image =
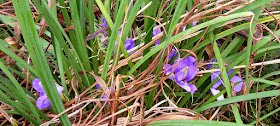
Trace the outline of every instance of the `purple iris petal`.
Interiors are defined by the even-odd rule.
[[[234,83],[241,82],[235,86],[234,89],[235,93],[239,92],[240,90],[241,92],[242,87],[244,82],[243,81],[239,76],[235,75],[229,80]],[[213,81],[222,73],[219,71],[217,72],[213,72],[216,74],[212,74],[211,77],[211,81]],[[221,85],[223,80],[221,79],[213,85],[212,88],[217,88]],[[228,76],[234,71],[232,70],[234,69],[230,70],[227,74]]]
[[[211,76],[211,81],[214,81],[221,73],[219,70],[218,72],[214,72]],[[218,88],[222,83],[222,79],[220,79],[211,87],[214,88]]]
[[[101,35],[101,43],[106,37],[103,35]],[[103,43],[106,45],[106,42]]]
[[[121,31],[118,31],[118,35],[121,36]],[[115,39],[115,44],[118,45],[118,41],[116,40]]]
[[[243,78],[238,77],[240,76],[235,75],[229,80],[233,83],[238,83],[238,84],[234,86],[234,91],[235,93],[240,92],[243,86],[243,82],[244,83],[242,79]]]
[[[108,97],[105,93],[102,97],[102,99],[108,99]],[[100,86],[97,82],[96,87],[99,91],[100,87]],[[109,87],[109,92],[111,89],[111,87]],[[109,104],[109,102],[106,103]]]
[[[46,95],[46,93],[44,92],[39,92],[40,94],[40,96]]]
[[[193,84],[189,84],[189,86],[191,89],[191,91],[188,91],[192,94],[194,94],[195,91],[197,91],[197,87]]]
[[[187,66],[187,65],[182,58],[180,58],[174,63],[175,65],[174,64],[175,68],[175,72],[174,70],[175,73],[180,72],[184,72],[184,67],[185,69]],[[181,71],[182,69],[183,71]]]
[[[187,25],[183,26],[182,31],[185,31],[186,30],[186,26]]]
[[[184,61],[187,65],[195,65],[196,61],[196,58],[191,56],[189,56],[185,58]]]
[[[232,69],[228,72],[227,73],[228,77],[234,70],[235,69]]]
[[[207,64],[207,70],[209,70],[213,64],[209,64],[208,66]],[[210,60],[210,63],[217,62],[215,61],[217,60],[214,59]]]
[[[102,97],[102,99],[108,99],[108,97],[105,93]]]
[[[132,39],[128,38],[125,40],[124,46],[127,51],[133,48],[134,48],[135,44],[135,43]]]
[[[100,86],[97,82],[96,87],[99,91]]]
[[[107,22],[104,16],[102,19],[103,24],[100,24],[105,27],[107,26]]]
[[[180,72],[176,73],[174,79],[176,80],[174,81],[178,83],[184,80],[184,73],[183,72]]]
[[[171,67],[172,65],[169,64],[164,65],[163,69],[165,70],[165,69],[168,69],[165,72],[166,75],[169,75],[169,79],[173,80],[174,77],[174,73],[171,73],[173,71],[174,67]],[[171,73],[171,74],[170,73]],[[170,75],[169,74],[170,74]]]
[[[177,52],[176,52],[175,48],[172,48],[172,51],[169,55],[169,61],[175,56]],[[161,33],[161,32],[160,28],[158,28],[154,30],[153,33],[153,37]],[[160,42],[160,40],[158,40],[155,42],[155,46],[157,46]],[[155,25],[156,28],[158,25]]]
[[[177,60],[180,60],[177,62],[179,62],[175,70],[175,73],[180,72],[181,72],[185,71],[186,67],[193,67],[194,66],[195,67],[196,58],[192,57],[193,56],[190,56],[186,57],[186,58],[182,60],[181,58]]]
[[[124,45],[124,46],[127,51],[133,48],[134,48],[135,44],[134,40],[133,40],[130,38],[126,38]],[[121,31],[118,31],[118,35],[121,36]],[[115,42],[116,45],[118,45],[117,39]],[[134,52],[129,53],[131,54]]]
[[[40,80],[41,79],[35,78],[32,82],[34,89],[39,92],[45,92]]]
[[[41,110],[44,108],[47,108],[51,106],[51,104],[47,96],[48,95],[44,95],[42,96],[41,96],[37,99],[36,104],[36,105],[40,111]]]
[[[38,98],[36,102],[36,106],[37,106],[39,110],[44,109],[42,108],[47,108],[51,106],[51,104],[48,98],[42,85],[40,79],[36,78],[32,81],[32,82],[34,89],[40,93],[40,97]],[[59,94],[61,94],[64,89],[64,87],[57,85],[56,86],[57,89]]]
[[[169,62],[177,53],[177,52],[174,47],[173,47],[170,54],[169,55]]]
[[[198,23],[198,21],[194,21],[193,23],[192,21],[192,26],[196,26]]]
[[[218,90],[214,88],[210,88],[211,93],[215,96],[216,95],[221,92],[219,91],[221,90]],[[218,101],[225,99],[224,98],[224,96],[222,95],[218,97],[217,100]]]
[[[194,66],[189,66],[187,72],[187,76],[185,78],[186,81],[191,81],[196,75],[199,70],[199,69]]]
[[[192,25],[193,27],[197,25],[198,23],[198,21],[194,21],[193,23],[192,21]],[[182,31],[185,31],[186,30],[186,26],[187,25],[183,26]]]
[[[229,80],[233,83],[238,83],[238,84],[234,86],[234,92],[236,93],[241,91],[244,83],[242,79],[243,78],[238,77],[240,76],[235,75]],[[220,92],[221,91],[216,89],[221,85],[223,80],[222,79],[218,79],[220,80],[214,84],[210,89],[212,93],[214,96]],[[214,72],[211,76],[211,81],[214,81],[221,73],[219,70],[218,72]],[[217,100],[222,100],[224,99],[223,95],[219,97],[218,96]],[[233,71],[233,68],[232,70],[231,70],[227,73],[228,77]]]
[[[56,86],[56,87],[58,91],[59,94],[61,94],[64,89],[64,87],[57,85]]]
[[[161,33],[161,32],[160,28],[158,28],[154,30],[153,33],[153,37]],[[160,42],[160,40],[157,40],[155,43],[155,45],[158,45]],[[156,28],[158,25],[155,25]]]
[[[179,86],[192,94],[194,94],[194,93],[197,89],[195,85],[186,83],[187,82],[181,81],[176,83],[179,85]]]

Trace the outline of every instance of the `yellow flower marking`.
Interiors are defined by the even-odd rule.
[[[184,71],[184,74],[188,69],[188,67],[186,67]]]

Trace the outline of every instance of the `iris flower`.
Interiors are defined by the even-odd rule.
[[[108,97],[104,92],[104,96],[103,94],[102,99],[108,99]],[[96,84],[96,88],[99,90],[100,89],[100,85],[98,84]],[[111,85],[109,88],[109,92],[111,89]],[[108,105],[111,105],[109,104],[111,103],[107,102]]]
[[[153,37],[154,37],[159,34],[161,33],[161,32],[160,28],[158,28],[154,30],[153,33]],[[155,46],[159,44],[160,43],[160,39],[155,42]],[[155,25],[156,28],[158,25]]]
[[[197,25],[198,23],[198,21],[194,21],[193,23],[192,21],[192,25],[193,27]],[[186,29],[186,26],[184,26],[182,30],[183,31],[187,30]]]
[[[238,83],[238,84],[234,86],[234,92],[237,93],[241,91],[243,86],[244,82],[239,76],[235,75],[230,79],[230,82],[234,83]],[[223,82],[222,83],[223,79],[219,79],[210,89],[211,93],[215,96],[216,95],[221,91],[217,89]],[[214,81],[221,73],[219,70],[218,72],[214,72],[211,76],[211,81]],[[219,100],[223,100],[224,98],[224,96],[222,95],[217,98],[218,102]],[[227,74],[228,76],[232,73],[234,69],[230,70]],[[211,69],[209,68],[213,65],[207,65],[207,69]],[[211,60],[210,62],[215,62],[215,60]]]
[[[125,49],[128,51],[133,48],[134,48],[135,44],[134,40],[133,40],[130,38],[126,38],[124,45]],[[102,25],[101,23],[101,26],[106,27],[107,26],[107,22],[105,18],[102,19],[103,23]],[[105,34],[103,35],[101,35],[101,40],[102,42],[105,38],[105,36],[104,35],[107,35],[107,32],[103,33]],[[121,33],[119,30],[118,33],[119,37],[121,34]],[[115,41],[115,44],[118,45],[118,43],[119,42]]]
[[[196,58],[192,57],[193,56],[189,56],[184,59],[179,58],[174,64],[172,68],[171,66],[173,65],[169,64],[166,64],[163,69],[167,69],[165,72],[166,75],[169,75],[169,79],[170,79],[176,82],[179,86],[192,94],[197,90],[196,86],[193,84],[189,84],[188,82],[192,80],[196,75],[198,71],[198,70],[196,67]],[[177,63],[179,64],[176,65],[176,63]]]
[[[40,80],[41,79],[36,78],[32,81],[33,87],[34,89],[40,93],[40,97],[38,98],[36,102],[36,105],[40,111],[41,110],[44,108],[47,108],[51,106],[51,104],[47,96]],[[64,87],[57,85],[56,86],[56,87],[58,91],[59,94],[61,95],[61,94],[64,89]]]
[[[108,99],[108,97],[105,93],[102,97],[102,99]],[[99,90],[100,89],[100,85],[98,84],[96,84],[96,88]],[[110,86],[109,89],[110,91]]]
[[[174,47],[173,47],[170,54],[169,55],[169,61],[175,56],[177,52]],[[154,37],[159,34],[161,33],[161,32],[160,28],[158,28],[154,30],[153,33],[153,37]],[[156,46],[160,43],[160,39],[155,42],[155,46]],[[158,25],[155,25],[156,28]]]

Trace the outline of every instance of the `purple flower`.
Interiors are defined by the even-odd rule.
[[[173,47],[170,54],[169,55],[169,61],[175,56],[177,52],[174,47]],[[160,28],[158,28],[154,30],[153,33],[153,37],[154,37],[159,34],[161,33],[161,32]],[[160,42],[160,40],[159,40],[155,42],[155,46],[157,46]],[[158,25],[155,25],[156,28]]]
[[[105,18],[103,16],[102,20],[103,24],[101,24],[101,26],[106,27],[107,26],[107,22]],[[107,36],[107,32],[108,31],[104,32],[105,33],[101,35],[101,43],[106,37],[104,36]],[[106,44],[106,43],[105,42],[105,44]]]
[[[165,65],[163,69],[167,69],[165,72],[166,75],[169,75],[169,78],[174,81],[181,87],[192,94],[197,90],[196,86],[193,84],[189,84],[188,82],[192,80],[196,75],[198,71],[198,70],[196,67],[196,58],[192,57],[193,56],[189,56],[184,59],[179,58],[174,64],[175,64],[172,68],[171,66],[173,65],[167,64]],[[176,65],[177,63],[177,67]]]
[[[134,40],[133,40],[130,38],[126,38],[124,45],[125,49],[128,51],[133,48],[134,48],[135,44]],[[121,36],[121,31],[118,31],[118,35]],[[115,42],[116,45],[118,45],[117,39]]]
[[[160,28],[158,28],[154,30],[153,33],[153,37],[154,37],[159,34],[161,33],[161,32]],[[155,42],[155,46],[159,44],[160,43],[160,39]],[[155,25],[156,28],[158,25]]]
[[[194,21],[193,23],[192,21],[192,26],[196,26],[198,23],[198,21]]]
[[[236,93],[240,92],[244,83],[244,81],[239,76],[235,75],[230,79],[230,82],[234,83],[238,83],[238,84],[234,86],[234,92]],[[217,89],[222,83],[223,79],[219,79],[210,89],[210,90],[214,96],[218,94],[221,91]],[[218,72],[214,72],[211,76],[211,81],[213,82],[221,73],[219,70]],[[222,95],[216,99],[219,100],[217,101],[222,100],[224,99],[224,96]],[[228,76],[232,73],[234,69],[230,70],[227,74]],[[215,62],[215,60],[211,60],[210,62]],[[207,65],[207,68],[208,70],[211,66],[208,67]]]
[[[177,53],[177,52],[174,47],[173,47],[170,54],[169,55],[169,60],[168,58],[169,62]]]
[[[34,89],[40,93],[40,97],[38,98],[36,102],[36,105],[40,111],[41,110],[44,108],[47,108],[51,106],[51,104],[47,96],[40,80],[41,79],[36,78],[32,81],[33,87]],[[61,94],[64,89],[64,87],[57,85],[56,86],[56,87],[58,91],[59,94]]]
[[[126,38],[124,45],[125,49],[128,51],[133,48],[134,48],[135,44],[134,40],[130,39],[131,38]],[[105,18],[102,19],[103,23],[103,24],[100,25],[106,27],[107,26],[107,22]],[[105,35],[107,35],[107,32],[105,32],[104,35],[101,35],[101,40],[102,42],[105,38]],[[121,36],[121,31],[118,31],[118,35]],[[117,39],[115,42],[116,45],[118,45]],[[132,52],[130,53],[128,54],[130,54],[134,53]]]
[[[208,64],[207,66],[207,70],[209,70],[213,64]],[[213,58],[211,61],[210,59],[210,63],[216,62],[215,58],[214,60]]]
[[[108,97],[105,93],[102,97],[102,99],[108,99]],[[97,82],[96,87],[99,91],[100,87],[100,86]],[[111,87],[109,87],[109,92],[111,89]],[[109,102],[106,103],[109,104]]]
[[[101,24],[101,26],[106,27],[107,26],[107,22],[104,16],[102,19],[103,24]]]
[[[192,25],[193,27],[197,25],[198,23],[198,21],[194,21],[193,23],[192,21]],[[183,31],[187,30],[186,29],[186,25],[185,25],[182,30]]]

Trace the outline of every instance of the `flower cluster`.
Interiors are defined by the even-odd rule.
[[[169,80],[170,79],[176,82],[179,86],[192,94],[197,90],[196,86],[193,84],[189,84],[188,82],[193,79],[196,75],[198,71],[198,70],[196,67],[196,58],[190,56],[184,59],[178,58],[177,59],[173,65],[171,64],[166,64],[163,69],[165,70],[165,74],[169,76]],[[169,61],[175,56],[177,52],[173,46],[172,51],[169,55]],[[161,31],[160,28],[158,28],[153,31],[153,37],[154,37],[162,32]],[[155,42],[155,46],[157,46],[160,42],[160,40],[158,40]],[[157,27],[157,25],[154,26]]]
[[[133,47],[134,49],[135,44],[134,40],[133,40],[130,38],[126,38],[124,45],[125,49],[128,51],[132,49]],[[103,23],[102,25],[101,23],[101,26],[106,27],[107,26],[107,22],[105,18],[102,19]],[[103,34],[105,35],[101,35],[101,41],[103,41],[104,40],[106,35],[107,35],[107,31],[106,33]],[[121,34],[121,33],[119,30],[118,33],[119,37]],[[119,42],[115,41],[115,44],[118,45],[118,43]]]
[[[189,84],[188,82],[192,80],[196,75],[198,71],[198,68],[196,68],[196,58],[192,57],[193,56],[189,56],[184,59],[179,58],[174,64],[175,65],[167,64],[165,65],[163,69],[167,70],[165,72],[166,75],[169,75],[169,79],[173,80],[174,81],[181,87],[192,94],[197,90],[196,86],[193,84]]]
[[[44,108],[47,108],[51,106],[51,104],[47,96],[40,80],[41,79],[36,78],[32,81],[33,87],[34,89],[40,93],[40,97],[38,98],[36,102],[36,105],[40,111],[41,110]],[[61,94],[64,89],[64,87],[57,85],[56,86],[56,87],[58,91],[59,94]]]
[[[240,92],[243,86],[244,82],[239,76],[235,75],[230,79],[230,82],[235,83],[239,83],[233,87],[235,88],[233,89],[235,93],[236,93]],[[221,91],[217,89],[223,82],[223,79],[219,79],[210,89],[211,93],[215,96],[216,95]],[[211,76],[211,81],[213,82],[221,73],[219,70],[218,72],[214,72]],[[223,100],[224,98],[224,96],[222,95],[217,98],[218,102],[219,100]],[[227,73],[228,77],[233,71],[233,68],[232,70],[231,70]],[[213,65],[207,65],[207,69],[211,69],[209,68]],[[211,60],[210,62],[215,62],[215,60]]]

